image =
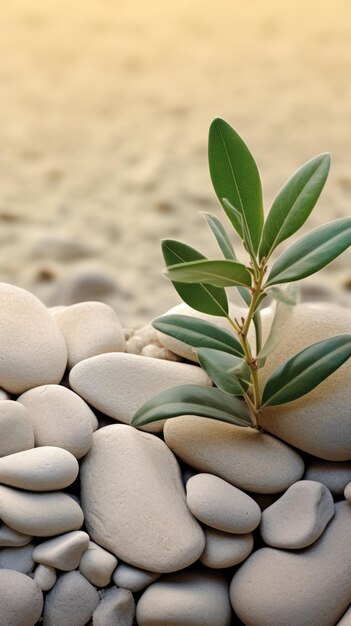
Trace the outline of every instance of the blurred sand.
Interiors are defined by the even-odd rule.
[[[0,278],[30,289],[50,304],[68,303],[80,297],[100,297],[113,303],[125,325],[146,321],[180,300],[171,286],[161,275],[163,264],[159,242],[162,237],[180,238],[198,247],[207,255],[217,254],[216,246],[198,211],[207,210],[222,214],[210,185],[206,155],[208,127],[213,117],[222,116],[240,132],[251,147],[261,169],[267,208],[284,181],[299,165],[319,152],[330,151],[334,160],[327,188],[304,230],[351,213],[351,8],[349,0],[282,2],[278,0],[156,1],[78,0],[13,0],[0,6]],[[351,279],[350,254],[346,254],[317,276],[319,283],[337,286]]]

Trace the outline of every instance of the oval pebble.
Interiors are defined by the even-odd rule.
[[[44,385],[30,390],[17,399],[28,411],[33,427],[36,446],[55,446],[63,448],[71,453],[78,459],[85,455],[91,446],[93,431],[93,422],[96,418],[86,403],[77,394],[63,386],[55,385]]]
[[[57,578],[56,570],[50,566],[39,564],[36,568],[34,574],[34,579],[42,590],[43,591],[47,591],[51,589],[55,585]]]
[[[87,530],[93,541],[110,551],[117,557],[139,568],[159,572],[174,571],[188,566],[198,559],[204,549],[204,533],[187,507],[179,467],[175,458],[163,441],[153,435],[141,432],[127,425],[111,425],[98,430],[93,436],[92,448],[81,464],[81,496]]]
[[[64,571],[70,571],[77,568],[83,553],[86,549],[89,543],[89,535],[83,531],[72,531],[41,543],[35,547],[33,554],[33,559],[38,563],[49,566]]]
[[[33,552],[35,545],[30,543],[22,547],[10,547],[0,550],[0,569],[11,569],[29,575],[33,571],[34,567]]]
[[[34,447],[34,434],[32,424],[28,413],[25,407],[13,400],[4,400],[0,402],[0,457],[1,457],[25,450],[30,449]]]
[[[339,497],[343,495],[345,487],[351,480],[351,462],[343,461],[345,462],[339,462],[325,461],[316,459],[309,464],[303,478],[307,480],[317,481],[323,483],[335,497]]]
[[[98,592],[77,570],[60,575],[55,585],[46,595],[43,616],[43,626],[81,626],[85,626],[90,619],[99,603],[100,599]]]
[[[254,543],[252,533],[235,535],[208,527],[205,531],[205,536],[206,542],[204,551],[199,560],[207,567],[217,569],[231,567],[240,563],[247,558],[252,551]]]
[[[161,574],[140,569],[132,566],[126,563],[119,563],[113,574],[113,580],[116,586],[118,587],[127,589],[134,593],[138,592],[144,589],[159,578]]]
[[[261,433],[251,428],[237,426],[201,417],[188,415],[169,419],[166,423],[164,429],[164,435],[166,443],[177,456],[191,466],[198,470],[215,474],[233,485],[245,490],[260,493],[275,493],[285,490],[293,483],[301,478],[304,470],[304,464],[300,456],[285,444],[277,439],[267,434]]]
[[[35,448],[21,452],[15,453],[0,459],[0,483],[23,489],[37,491],[48,491],[62,489],[72,484],[78,475],[79,467],[76,458],[69,452],[61,448],[50,446],[42,446],[44,447]]]
[[[110,583],[112,574],[117,565],[117,558],[109,552],[105,550],[100,546],[93,542],[89,541],[88,545],[81,558],[79,564],[79,571],[85,576],[89,582],[97,587],[104,587]]]
[[[186,483],[187,499],[187,503],[190,510],[197,519],[210,527],[230,533],[238,534],[245,533],[249,533],[257,527],[261,518],[261,511],[259,506],[252,498],[242,491],[215,475],[204,473],[200,473],[190,478]]]
[[[14,530],[5,524],[4,523],[0,525],[0,547],[20,547],[28,544],[32,540],[32,536],[20,533]]]
[[[111,307],[101,302],[91,301],[89,302],[83,302],[66,307],[58,311],[54,311],[52,314],[60,329],[65,339],[67,348],[68,360],[67,364],[69,369],[84,359],[104,353],[118,351],[125,352],[125,339],[122,327],[115,313]]]
[[[336,504],[336,514],[318,541],[302,551],[297,552],[265,547],[256,551],[242,564],[234,575],[230,589],[230,595],[235,614],[248,626],[300,626],[304,624],[311,626],[334,626],[349,606],[351,597],[351,552],[350,547],[351,507],[343,501]]]
[[[346,486],[344,492],[345,499],[347,500],[350,505],[351,503],[351,482],[349,482]]]
[[[112,588],[105,591],[102,599],[100,603],[93,613],[93,626],[133,626],[135,613],[135,602],[132,593],[125,589],[120,589]]]
[[[63,376],[67,361],[67,352],[64,339],[56,323],[43,303],[26,290],[6,283],[0,283],[0,299],[2,303],[0,318],[0,340],[2,356],[0,367],[0,386],[7,391],[15,394],[19,394],[33,387],[49,383],[59,383]]]
[[[70,496],[60,492],[50,493],[34,493],[22,491],[5,486],[0,485],[0,518],[9,526],[18,532],[36,537],[43,537],[61,534],[69,531],[78,529],[82,526],[84,518],[83,512],[79,505]]]
[[[0,569],[0,626],[35,626],[41,616],[43,605],[43,594],[38,584],[30,577],[14,570]]]
[[[228,595],[228,588],[225,578],[216,572],[198,571],[185,571],[174,574],[163,576],[144,591],[137,605],[136,617],[138,626],[172,626],[176,625],[197,626],[231,626],[231,610]]]

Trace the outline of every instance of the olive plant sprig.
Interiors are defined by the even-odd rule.
[[[198,311],[227,319],[233,333],[207,321],[184,315],[167,315],[154,320],[153,327],[192,346],[196,352],[198,362],[211,378],[215,386],[207,388],[195,385],[180,385],[163,391],[152,398],[137,411],[131,424],[141,427],[151,422],[186,414],[204,416],[242,426],[260,427],[260,414],[264,408],[288,403],[308,393],[343,364],[351,355],[351,335],[337,335],[309,346],[280,365],[271,375],[262,390],[260,380],[260,370],[281,339],[282,330],[297,299],[294,283],[325,267],[351,245],[351,218],[338,219],[305,234],[280,255],[270,267],[271,255],[280,244],[298,231],[308,218],[318,199],[326,181],[330,166],[330,154],[318,155],[303,165],[288,181],[275,198],[265,221],[260,176],[253,156],[240,136],[222,119],[214,119],[209,131],[209,165],[213,187],[227,217],[240,238],[249,258],[246,265],[238,261],[230,238],[221,222],[215,215],[204,213],[206,221],[216,239],[224,258],[211,260],[192,247],[182,242],[168,239],[161,243],[166,266],[165,274],[185,302]],[[264,299],[269,294],[276,302],[272,325],[266,341],[262,347],[260,308]],[[247,306],[245,316],[239,319],[231,317],[226,291],[227,287],[236,287]],[[252,323],[255,329],[255,349],[251,345],[249,339]]]

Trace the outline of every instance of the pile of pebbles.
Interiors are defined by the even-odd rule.
[[[307,397],[263,415],[265,433],[195,416],[182,416],[137,430],[129,426],[136,409],[155,393],[177,384],[212,385],[189,346],[156,332],[151,326],[135,329],[123,329],[111,307],[98,301],[48,309],[27,291],[3,282],[0,286],[0,388],[0,626],[85,626],[226,626],[241,624],[248,626],[346,626],[351,623],[351,388],[350,384],[351,364],[347,363]],[[333,304],[301,304],[297,308],[265,376],[289,353],[326,336],[350,331],[351,311]],[[173,312],[201,316],[183,304]],[[267,309],[262,316],[266,333],[273,311]]]

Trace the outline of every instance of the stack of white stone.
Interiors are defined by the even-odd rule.
[[[182,416],[135,431],[129,424],[136,410],[155,393],[177,384],[212,385],[208,377],[196,364],[192,349],[155,331],[151,326],[124,332],[112,308],[96,301],[49,309],[28,292],[7,284],[0,284],[0,521],[0,626],[33,626],[42,619],[43,626],[117,626],[229,626],[241,622],[248,626],[346,626],[351,623],[351,516],[351,365],[347,363],[309,396],[263,415],[264,433],[194,416]],[[297,306],[281,347],[276,350],[264,376],[290,354],[329,335],[350,332],[351,311],[327,304],[305,304]],[[195,312],[182,304],[175,312],[191,315]],[[263,315],[265,328],[269,326],[270,310]]]

